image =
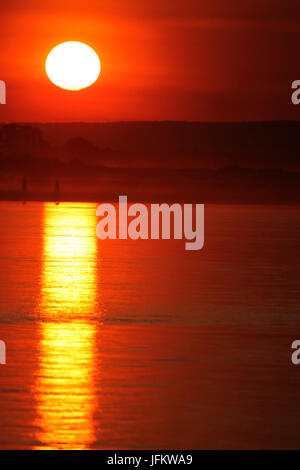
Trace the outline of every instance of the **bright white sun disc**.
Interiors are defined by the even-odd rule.
[[[64,89],[75,91],[91,86],[97,79],[100,73],[101,67],[99,58],[95,51],[89,46],[80,42],[72,41],[63,43],[55,47],[49,54],[46,60],[46,71],[48,76],[52,83]]]

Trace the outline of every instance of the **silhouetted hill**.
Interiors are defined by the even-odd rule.
[[[75,123],[41,124],[36,125],[43,131],[45,139],[53,145],[64,146],[71,139],[80,137],[90,142],[99,149],[103,156],[111,153],[111,163],[126,166],[130,165],[137,166],[194,167],[219,168],[228,165],[236,165],[257,168],[280,168],[292,170],[300,169],[300,146],[299,142],[300,128],[300,122],[284,122],[217,123],[179,122],[130,122],[108,123]]]
[[[0,125],[0,199],[19,199],[22,182],[25,176],[28,182],[28,197],[34,199],[52,198],[54,182],[60,181],[62,198],[68,200],[114,200],[121,194],[127,194],[131,199],[148,201],[169,200],[228,203],[300,203],[300,153],[298,147],[298,135],[300,123],[235,123],[229,124],[165,122],[161,123],[69,124],[18,124]]]

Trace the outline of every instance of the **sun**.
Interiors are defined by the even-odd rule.
[[[90,86],[98,79],[101,68],[100,60],[96,52],[89,46],[83,43],[75,41],[71,41],[62,43],[55,47],[49,54],[46,60],[46,72],[52,83],[61,88],[73,91],[81,90]]]

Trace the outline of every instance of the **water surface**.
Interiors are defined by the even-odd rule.
[[[0,207],[1,236],[0,255],[0,338],[7,343],[7,366],[0,366],[0,448],[36,449],[149,448],[272,448],[299,447],[300,413],[297,403],[300,372],[290,361],[292,340],[299,338],[300,213],[298,207],[272,206],[205,206],[205,248],[198,252],[186,252],[183,241],[99,241],[96,237],[96,205],[77,203],[32,203],[25,205],[1,202]]]

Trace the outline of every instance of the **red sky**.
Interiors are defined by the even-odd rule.
[[[65,1],[61,0],[1,0],[0,7],[1,22],[0,39],[0,78],[7,83],[7,105],[0,107],[0,121],[105,121],[128,120],[233,120],[300,119],[300,107],[293,106],[290,101],[292,80],[300,79],[300,10],[298,0],[280,1],[274,0],[84,0]],[[82,41],[92,46],[100,56],[102,67],[100,79],[91,88],[78,92],[64,91],[52,85],[45,74],[45,59],[52,48],[61,42],[70,40]]]

